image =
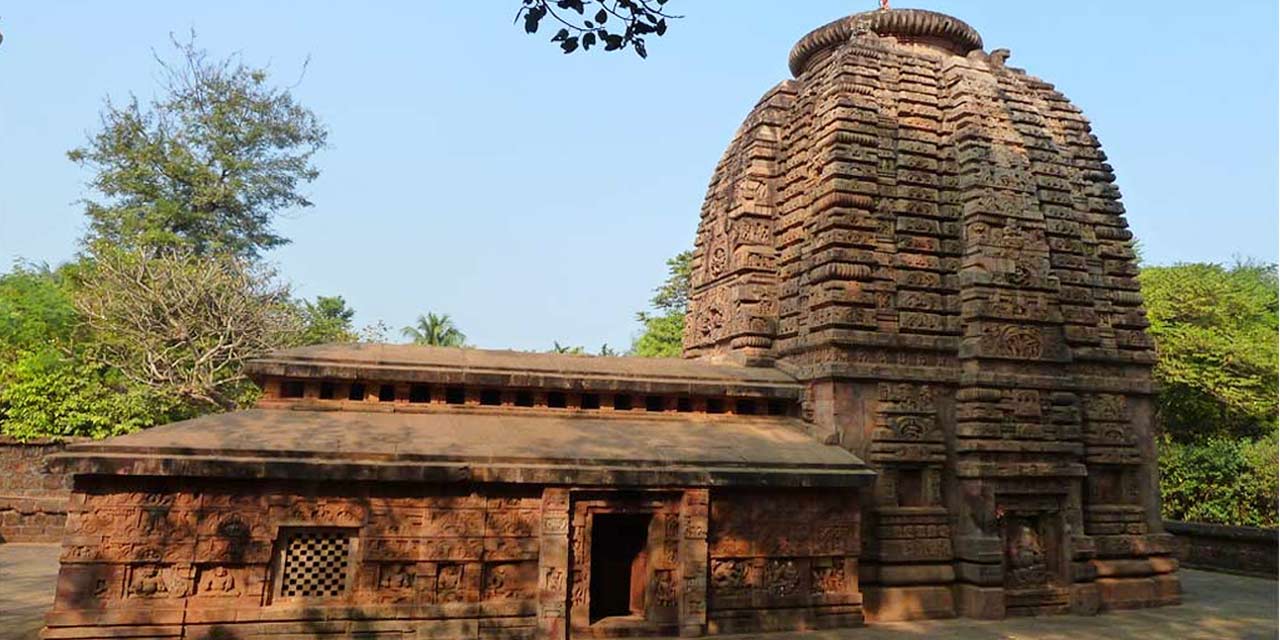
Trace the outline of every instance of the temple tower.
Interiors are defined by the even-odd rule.
[[[983,617],[1176,603],[1178,587],[1168,536],[1161,531],[1152,427],[1152,347],[1138,286],[1135,256],[1113,171],[1083,114],[1050,84],[1007,65],[1008,50],[984,51],[980,34],[959,19],[925,10],[880,10],[843,17],[804,36],[790,53],[791,78],[768,90],[734,137],[711,180],[695,242],[691,304],[684,339],[686,357],[778,366],[807,384],[803,413],[815,438],[855,452],[880,472],[863,519],[861,583],[870,619],[957,615]]]

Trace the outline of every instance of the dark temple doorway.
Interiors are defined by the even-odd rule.
[[[645,612],[645,596],[648,555],[647,551],[648,533],[653,514],[595,513],[592,521],[589,617],[591,624],[604,618],[619,616],[643,616]]]

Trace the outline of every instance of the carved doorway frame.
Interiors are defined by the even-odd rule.
[[[570,492],[569,519],[569,604],[567,625],[570,639],[651,636],[674,636],[679,634],[679,607],[682,584],[680,537],[682,492],[678,490],[584,490]],[[648,556],[644,594],[644,613],[643,617],[610,617],[592,623],[590,615],[592,532],[596,516],[604,514],[651,515],[647,544]]]

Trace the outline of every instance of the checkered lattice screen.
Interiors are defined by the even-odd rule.
[[[350,535],[344,531],[311,531],[289,532],[284,550],[280,593],[282,597],[294,597],[315,598],[340,596],[346,591],[351,544]]]

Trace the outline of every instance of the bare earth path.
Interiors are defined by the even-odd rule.
[[[891,638],[953,638],[959,640],[1068,640],[1102,638],[1109,640],[1133,640],[1162,637],[1175,640],[1212,639],[1273,639],[1277,637],[1278,594],[1276,581],[1183,569],[1184,602],[1182,606],[1110,613],[1094,617],[1019,618],[1000,621],[949,620],[884,624],[863,628],[805,634],[803,640],[883,640]],[[26,640],[38,637],[43,615],[52,600],[57,567],[58,545],[0,544],[0,640]],[[770,636],[720,636],[724,638],[772,640],[785,637],[777,634]]]

